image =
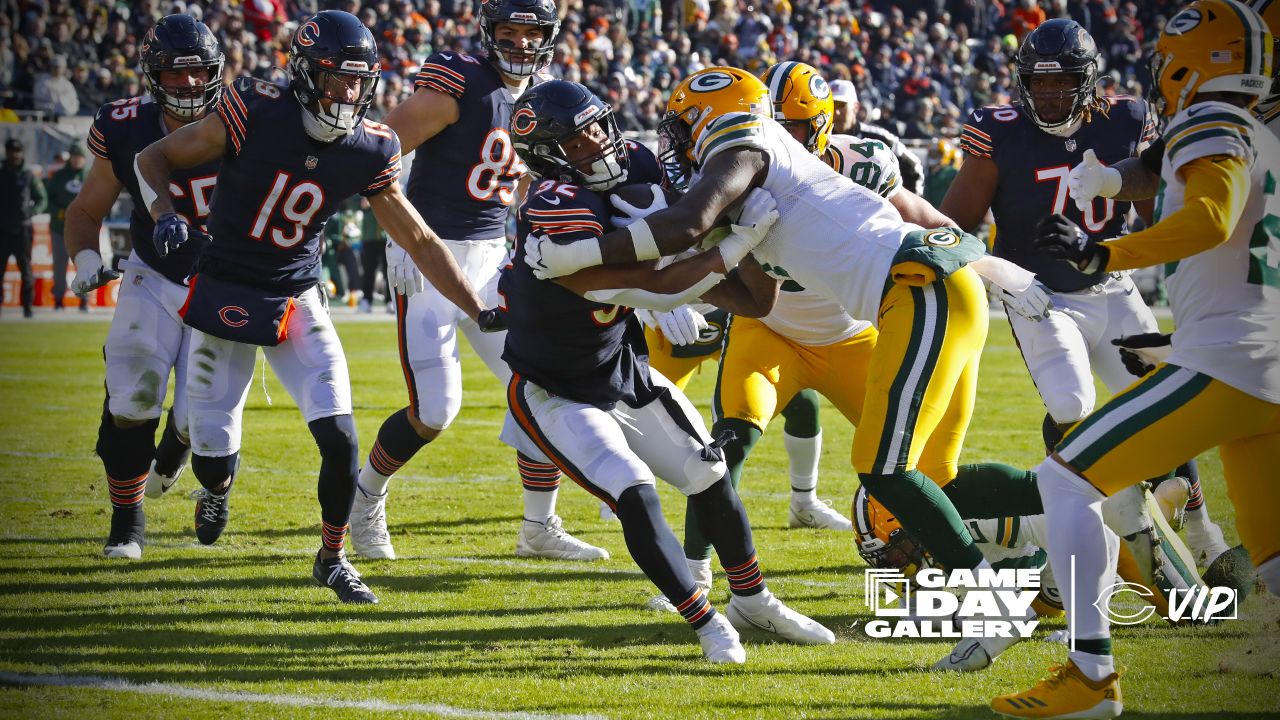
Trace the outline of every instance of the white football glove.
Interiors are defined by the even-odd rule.
[[[1038,281],[1034,281],[1021,291],[1013,291],[1003,288],[999,288],[1001,298],[1008,309],[1027,319],[1038,323],[1047,318],[1050,311],[1053,307],[1052,298],[1052,291]]]
[[[603,264],[598,238],[585,239],[563,244],[554,243],[547,235],[535,235],[531,233],[525,240],[525,261],[538,279],[543,280],[569,275],[588,267],[592,267]]]
[[[614,214],[611,219],[613,224],[616,228],[624,228],[639,220],[668,207],[665,194],[660,186],[652,183],[649,187],[652,194],[652,202],[647,208],[638,208],[623,200],[617,194],[610,196],[610,201],[614,208],[622,213],[621,215]]]
[[[702,314],[693,309],[688,305],[683,305],[671,311],[657,314],[658,327],[669,342],[673,345],[692,345],[697,343],[700,337],[701,330],[706,329],[709,325]]]
[[[91,249],[84,249],[77,253],[74,259],[76,273],[71,283],[70,288],[74,294],[82,296],[120,277],[119,273],[103,265],[100,255]]]
[[[1122,180],[1119,171],[1101,164],[1092,149],[1086,149],[1083,154],[1083,161],[1071,169],[1068,178],[1068,190],[1080,211],[1084,212],[1095,196],[1113,197],[1121,190]]]
[[[726,270],[731,270],[757,246],[761,243],[779,217],[776,200],[764,187],[751,190],[745,201],[736,223],[732,224],[730,234],[718,245]]]
[[[404,248],[389,239],[386,246],[386,254],[388,283],[393,292],[402,294],[407,298],[425,290],[425,279],[410,256]]]

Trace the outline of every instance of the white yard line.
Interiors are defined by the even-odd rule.
[[[500,712],[476,710],[435,703],[397,703],[380,700],[343,700],[304,695],[259,693],[243,691],[227,691],[163,683],[136,683],[124,680],[91,676],[46,675],[0,672],[0,685],[19,685],[82,688],[200,700],[270,705],[303,708],[357,709],[378,712],[408,712],[460,718],[539,720],[598,720],[604,716],[590,715],[568,715],[505,711]]]

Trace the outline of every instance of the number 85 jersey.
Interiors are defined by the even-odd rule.
[[[415,80],[416,92],[437,92],[453,98],[458,104],[458,119],[419,146],[411,171],[406,195],[427,223],[441,237],[451,241],[504,239],[508,206],[513,202],[517,181],[528,171],[513,150],[509,129],[515,99],[505,85],[500,74],[489,59],[456,52],[440,52],[432,55],[424,62]],[[537,84],[541,79],[535,75],[530,84]]]
[[[391,128],[365,119],[348,135],[328,143],[312,139],[303,128],[303,109],[288,89],[251,78],[240,78],[225,91],[216,111],[228,135],[208,226],[213,238],[201,257],[199,271],[258,288],[296,296],[317,283],[321,277],[320,236],[325,224],[345,200],[358,193],[370,198],[391,186],[400,176],[400,143]]]

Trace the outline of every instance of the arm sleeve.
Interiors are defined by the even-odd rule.
[[[994,143],[988,127],[984,127],[982,120],[992,112],[992,108],[984,108],[980,110],[971,111],[970,115],[962,129],[960,141],[961,150],[967,154],[986,159],[991,159]]]
[[[1163,137],[1159,137],[1140,153],[1140,159],[1144,168],[1150,173],[1154,175],[1160,175],[1165,151],[1165,141]]]
[[[1184,165],[1183,170],[1187,179],[1183,207],[1145,230],[1102,243],[1110,251],[1106,270],[1113,271],[1139,268],[1175,261],[1213,248],[1227,241],[1241,217],[1248,199],[1250,182],[1249,166],[1243,158],[1226,156],[1199,157]]]
[[[558,244],[567,244],[578,240],[597,239],[605,232],[603,206],[593,194],[580,188],[572,188],[576,195],[571,198],[552,189],[531,197],[520,211],[524,219],[528,221],[530,232],[536,235],[545,235]]]
[[[721,116],[711,122],[698,139],[693,152],[698,166],[704,166],[715,154],[734,147],[749,147],[767,151],[762,119],[758,116],[743,112],[732,112]]]
[[[669,312],[683,305],[696,302],[698,298],[725,279],[724,275],[713,273],[706,276],[682,292],[673,294],[662,294],[635,288],[607,289],[594,290],[584,293],[585,298],[592,301],[607,304],[616,304],[641,309]]]

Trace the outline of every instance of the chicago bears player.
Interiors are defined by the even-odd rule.
[[[199,540],[207,545],[216,541],[228,520],[228,497],[238,466],[242,412],[259,346],[301,410],[321,454],[318,489],[324,530],[312,575],[345,602],[370,603],[378,601],[346,559],[343,548],[359,467],[348,372],[342,349],[317,287],[320,276],[320,235],[324,225],[345,200],[358,193],[367,198],[378,221],[396,243],[404,245],[434,284],[483,326],[495,327],[499,314],[485,310],[444,245],[424,223],[399,191],[400,145],[393,130],[363,118],[373,98],[380,71],[374,37],[356,17],[341,11],[323,11],[302,24],[294,36],[289,54],[289,89],[245,77],[227,88],[216,114],[174,133],[144,150],[135,161],[145,205],[157,220],[154,242],[162,255],[182,246],[195,231],[176,211],[167,194],[158,195],[152,188],[168,186],[173,169],[223,159],[208,227],[214,240],[203,249],[182,314],[192,333],[190,356],[194,372],[188,378],[194,474],[208,492],[197,507]]]
[[[539,78],[535,75],[550,62],[560,21],[553,0],[487,0],[480,5],[480,19],[485,55],[477,57],[457,52],[436,52],[424,62],[415,81],[416,92],[388,115],[387,123],[400,137],[406,152],[419,151],[407,187],[408,198],[432,228],[441,234],[457,261],[486,302],[494,303],[498,272],[505,259],[507,207],[517,199],[517,185],[526,170],[510,144],[513,99]],[[400,361],[408,387],[409,405],[385,418],[363,469],[353,514],[352,542],[357,553],[370,558],[395,558],[386,522],[388,479],[448,427],[461,409],[462,381],[458,350],[460,332],[499,380],[505,383],[510,372],[500,358],[504,340],[501,334],[485,335],[436,289],[424,287],[412,260],[399,248],[388,245],[388,272],[396,291]],[[576,539],[564,530],[554,508],[561,475],[554,466],[517,456],[517,467],[523,483],[524,519],[517,538],[516,555],[577,560],[607,559],[607,551]]]
[[[1018,52],[1017,64],[1021,101],[1011,105],[974,110],[962,133],[962,147],[968,156],[941,207],[967,230],[976,227],[990,207],[998,229],[993,253],[1036,273],[1038,280],[1054,292],[1054,303],[1060,310],[1038,324],[1013,315],[1009,322],[1028,368],[1048,411],[1042,430],[1050,453],[1064,430],[1090,413],[1095,406],[1094,373],[1115,394],[1133,381],[1111,341],[1120,337],[1155,332],[1158,324],[1127,275],[1101,273],[1084,274],[1037,251],[1033,245],[1036,222],[1049,213],[1068,213],[1098,239],[1125,233],[1129,203],[1103,198],[1078,208],[1068,204],[1068,170],[1089,149],[1103,162],[1112,163],[1134,156],[1154,135],[1154,123],[1143,100],[1127,97],[1099,98],[1095,92],[1099,53],[1090,35],[1074,21],[1055,18],[1029,33]],[[1193,552],[1205,558],[1205,566],[1227,548],[1219,530],[1204,513],[1191,512],[1188,527]],[[1192,481],[1193,497],[1199,496],[1198,476],[1192,463],[1177,471]],[[1131,491],[1130,503],[1141,504],[1140,492]]]
[[[593,268],[555,281],[537,279],[523,259],[524,242],[519,242],[514,261],[503,270],[500,286],[510,325],[503,356],[513,370],[508,392],[509,414],[502,438],[532,458],[554,462],[565,474],[614,508],[633,559],[698,633],[705,657],[715,663],[742,663],[746,659],[735,628],[760,628],[796,643],[827,644],[835,641],[831,631],[784,606],[766,587],[756,557],[746,513],[727,476],[725,462],[693,406],[678,388],[649,368],[642,329],[631,308],[638,305],[667,310],[692,298],[662,294],[665,278],[684,278],[690,284],[715,272],[692,297],[715,286],[762,236],[774,217],[772,198],[763,193],[746,202],[739,224],[719,248],[655,271],[652,262],[621,268]],[[579,84],[553,80],[527,91],[517,103],[513,123],[516,148],[538,181],[519,213],[517,238],[543,233],[564,242],[599,235],[609,223],[603,193],[624,180],[627,152],[609,107]],[[718,615],[681,560],[679,544],[663,517],[654,485],[657,475],[686,494],[705,526],[728,572],[732,594],[725,616]],[[772,283],[756,266],[756,280]]]
[[[1107,718],[1121,715],[1123,702],[1114,660],[1109,616],[1091,604],[1111,582],[1111,563],[1117,538],[1103,525],[1100,508],[1105,497],[1211,448],[1218,447],[1239,534],[1267,589],[1280,596],[1280,528],[1272,518],[1280,498],[1275,469],[1280,457],[1280,277],[1273,250],[1280,239],[1275,175],[1280,142],[1250,111],[1269,93],[1274,56],[1273,37],[1256,11],[1233,0],[1197,0],[1170,18],[1157,39],[1152,65],[1154,106],[1168,124],[1155,223],[1143,231],[1099,242],[1060,213],[1046,218],[1037,230],[1037,246],[1086,273],[1166,264],[1175,326],[1170,356],[1155,369],[1074,427],[1037,470],[1048,526],[1050,561],[1059,569],[1073,563],[1076,581],[1062,588],[1075,638],[1066,664],[1052,667],[1050,677],[1024,692],[994,698],[993,710],[1012,717]]]
[[[122,190],[127,189],[135,203],[129,222],[134,251],[121,265],[124,275],[103,353],[106,366],[106,392],[96,450],[103,463],[113,508],[111,528],[104,550],[106,557],[138,559],[145,541],[144,495],[157,498],[174,484],[187,463],[189,449],[186,392],[186,355],[191,333],[178,314],[188,291],[184,284],[203,243],[196,239],[166,257],[158,254],[151,242],[154,223],[147,211],[133,171],[133,157],[146,146],[185,125],[203,118],[219,99],[225,58],[213,33],[189,15],[171,15],[163,18],[146,34],[139,52],[148,95],[114,101],[98,109],[86,143],[96,157],[81,191],[66,210],[65,238],[77,269],[71,290],[82,295],[120,276],[104,265],[98,251],[101,225]],[[195,225],[202,225],[207,215],[218,168],[216,161],[175,172],[167,190],[176,211]],[[171,372],[175,378],[174,400],[158,447],[154,440]]]

